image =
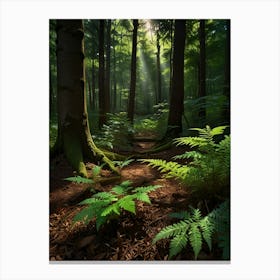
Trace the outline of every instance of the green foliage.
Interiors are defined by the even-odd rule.
[[[146,202],[144,203],[151,203],[149,198],[148,193],[155,190],[162,186],[152,186],[140,187],[133,189],[130,181],[125,181],[120,184],[115,186],[114,186],[110,192],[100,192],[95,194],[91,197],[81,202],[80,205],[87,205],[87,207],[81,210],[74,218],[74,222],[83,221],[86,225],[94,218],[96,218],[96,227],[98,231],[102,225],[111,220],[118,217],[121,214],[122,210],[129,212],[136,215],[136,207],[135,200]]]
[[[64,179],[64,180],[73,182],[78,184],[83,183],[89,183],[91,184],[95,182],[91,179],[85,178],[80,176],[76,176],[74,177],[69,177]]]
[[[225,136],[224,139],[217,143],[215,142],[214,137],[222,134],[227,127],[225,126],[216,127],[212,129],[208,126],[203,129],[197,128],[191,129],[199,132],[199,137],[183,137],[175,139],[176,145],[186,145],[197,150],[188,151],[180,155],[175,156],[174,159],[188,159],[192,160],[190,163],[182,164],[175,162],[156,159],[146,159],[141,161],[148,162],[150,166],[158,168],[159,171],[163,173],[166,178],[172,177],[177,178],[195,191],[201,190],[206,194],[216,194],[223,188],[229,186],[230,170],[230,136]]]
[[[155,135],[158,137],[162,137],[166,131],[168,112],[168,103],[163,102],[155,105],[153,107],[155,110],[154,114],[150,115],[149,117],[136,119],[134,126],[135,132],[135,134],[145,134],[143,135],[151,134]]]
[[[153,243],[166,238],[171,239],[169,249],[169,259],[170,259],[182,251],[187,245],[189,241],[194,253],[194,257],[196,260],[202,248],[203,240],[207,244],[210,251],[212,250],[212,240],[216,239],[219,247],[223,249],[222,258],[229,261],[230,255],[230,225],[229,200],[227,200],[222,203],[216,208],[203,218],[199,209],[192,209],[191,212],[185,211],[177,213],[171,213],[170,217],[181,219],[181,221],[168,226],[162,229],[154,238]]]
[[[230,259],[230,207],[229,200],[226,200],[210,213],[208,215],[209,220],[214,224],[215,230],[217,234],[217,236],[218,246],[223,249],[222,257],[223,259],[228,260]]]
[[[120,161],[113,161],[113,162],[117,167],[118,165],[121,169],[126,166],[127,166],[135,160],[133,159],[126,159],[128,160]]]
[[[100,135],[96,136],[92,135],[97,146],[113,149],[120,150],[124,149],[126,150],[130,150],[132,146],[131,141],[132,141],[132,137],[134,130],[130,122],[127,117],[127,112],[121,112],[113,114],[109,113],[107,115],[108,117],[107,124],[102,127]]]
[[[211,239],[214,228],[214,225],[206,215],[206,217],[202,217],[199,209],[192,209],[191,213],[184,212],[184,220],[164,228],[154,237],[153,243],[165,238],[171,238],[169,249],[169,259],[170,259],[182,251],[187,245],[188,240],[194,252],[194,258],[197,259],[197,257],[202,248],[203,239],[206,243],[211,251],[212,246]]]

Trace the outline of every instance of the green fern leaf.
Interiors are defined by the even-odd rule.
[[[169,217],[173,218],[182,219],[189,219],[190,217],[190,213],[187,211],[180,211],[182,212],[177,212],[171,213],[170,212]]]
[[[145,203],[151,204],[151,202],[149,196],[148,197],[147,193],[143,192],[140,192],[135,194],[135,198],[140,201],[147,202]]]
[[[157,185],[153,185],[155,186],[151,186],[139,187],[133,190],[132,192],[139,193],[148,193],[162,187],[163,186]]]
[[[95,214],[96,213],[93,205],[91,205],[83,209],[78,213],[74,216],[73,221],[76,222],[81,221],[87,224],[94,218]]]
[[[97,215],[96,220],[96,228],[98,232],[100,228],[107,220],[107,217],[99,215]]]
[[[113,203],[115,204],[112,204],[107,207],[102,211],[101,216],[104,216],[105,217],[109,215],[114,213],[118,215],[120,215],[120,211],[119,207],[117,203]]]
[[[93,183],[95,182],[91,179],[86,178],[79,176],[75,176],[77,177],[69,177],[64,179],[64,180],[74,182],[79,184],[82,183]]]
[[[208,246],[210,251],[212,250],[212,237],[213,229],[214,229],[213,225],[209,220],[207,216],[206,217],[202,219],[199,223],[199,225],[202,231],[202,235]]]
[[[229,127],[230,126],[225,125],[227,126],[220,126],[216,127],[211,130],[211,134],[212,136],[219,135],[223,134],[225,129]]]
[[[183,232],[183,233],[177,235],[171,240],[169,250],[169,259],[176,255],[184,249],[182,248],[185,248],[187,244],[187,237],[186,233]]]
[[[190,243],[193,249],[195,257],[196,260],[197,258],[197,257],[202,247],[202,238],[201,233],[198,227],[198,224],[196,223],[191,223],[189,233]]]
[[[153,244],[154,244],[158,241],[162,239],[172,237],[182,233],[185,233],[187,230],[189,226],[186,222],[187,221],[180,221],[180,222],[166,227],[164,228],[157,234],[153,240]]]
[[[96,193],[94,196],[94,198],[97,198],[101,200],[117,201],[117,199],[115,195],[109,192],[98,192],[100,193]]]
[[[118,206],[122,208],[127,211],[132,212],[130,213],[136,214],[135,204],[134,200],[133,202],[134,196],[132,195],[128,195],[122,198],[117,202]]]

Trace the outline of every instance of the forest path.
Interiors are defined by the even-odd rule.
[[[167,260],[168,256],[168,249],[169,245],[168,240],[159,241],[155,246],[152,241],[156,234],[164,227],[175,221],[169,217],[170,213],[185,210],[187,205],[192,204],[191,197],[187,190],[174,180],[162,178],[161,174],[157,170],[150,167],[146,164],[136,160],[121,169],[121,181],[131,180],[133,187],[152,185],[161,185],[162,187],[150,193],[151,204],[141,202],[137,202],[136,216],[126,212],[122,213],[118,220],[114,220],[97,233],[94,222],[91,222],[86,226],[80,223],[73,225],[72,219],[83,207],[76,204],[80,201],[91,196],[88,184],[77,184],[63,180],[63,178],[73,176],[73,172],[64,158],[56,159],[56,165],[51,169],[50,214],[50,260]],[[173,156],[181,152],[181,148],[173,147],[172,149],[166,150],[159,153],[142,155],[151,158],[159,158],[171,160]],[[109,191],[117,182],[108,184],[95,186],[95,189],[99,191]],[[178,255],[178,259],[193,259],[191,252],[184,250],[182,254]],[[109,178],[112,174],[108,171],[103,171],[102,176]],[[88,170],[92,169],[93,163],[86,163]],[[208,257],[202,254],[205,260]],[[207,256],[211,259],[212,256]]]

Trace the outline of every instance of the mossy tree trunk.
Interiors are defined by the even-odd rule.
[[[86,104],[85,78],[84,55],[84,37],[83,24],[82,20],[57,20],[57,75],[58,97],[58,125],[59,129],[56,147],[60,149],[65,155],[69,162],[80,175],[87,177],[87,173],[84,161],[84,156],[95,161],[105,161],[112,169],[116,170],[111,161],[106,157],[102,151],[97,148],[93,142],[89,128]]]
[[[186,30],[186,20],[175,20],[174,44],[173,57],[173,66],[172,83],[172,87],[170,101],[168,123],[168,127],[166,136],[171,137],[178,136],[182,131],[182,118],[184,107],[184,55],[185,44]]]

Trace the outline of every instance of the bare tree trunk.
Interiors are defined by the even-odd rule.
[[[198,96],[201,97],[205,97],[206,95],[206,56],[205,37],[205,20],[200,20],[199,23],[200,24],[199,31],[200,54],[199,59],[199,85]],[[204,127],[206,124],[206,111],[205,107],[201,107],[199,111],[199,116]]]
[[[91,75],[92,79],[92,107],[90,107],[94,110],[95,109],[97,104],[96,100],[95,89],[95,73],[94,58],[92,61]]]
[[[171,97],[172,85],[172,78],[173,68],[172,70],[173,63],[172,59],[173,55],[173,20],[171,20],[170,27],[170,40],[171,44],[170,51],[169,61],[170,67],[170,72],[169,89],[169,101]]]
[[[173,57],[173,64],[172,87],[169,110],[168,125],[167,136],[171,136],[171,137],[179,135],[182,131],[182,118],[184,107],[184,55],[185,44],[186,30],[186,20],[175,20],[174,48]]]
[[[160,45],[159,40],[160,38],[159,34],[159,30],[157,30],[157,79],[158,91],[157,98],[158,96],[157,101],[158,103],[162,102],[162,98],[161,81],[161,75],[160,58]]]
[[[106,121],[105,101],[105,77],[104,50],[104,20],[100,20],[99,33],[99,128],[101,128]]]
[[[110,64],[111,46],[111,20],[108,20],[107,24],[106,37],[106,61],[105,80],[105,107],[104,109],[106,114],[110,112]]]
[[[225,55],[225,69],[224,88],[223,93],[227,98],[227,100],[229,104],[225,109],[223,113],[223,116],[225,120],[229,125],[230,121],[230,43],[230,20],[227,20],[226,23],[226,36]]]
[[[133,122],[134,116],[135,102],[135,98],[136,78],[136,61],[137,41],[137,34],[138,24],[138,20],[133,20],[133,27],[134,25],[133,34],[132,50],[131,69],[131,74],[130,91],[128,103],[128,117],[131,122],[132,124]]]

